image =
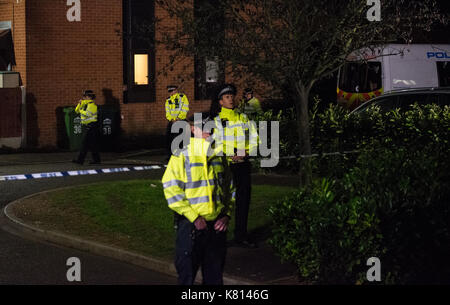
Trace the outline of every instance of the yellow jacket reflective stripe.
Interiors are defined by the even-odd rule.
[[[166,116],[167,120],[172,120],[179,119],[184,120],[186,117],[189,110],[189,102],[185,94],[180,93],[176,93],[171,96],[167,99],[165,104]]]
[[[232,163],[231,156],[236,155],[237,150],[245,150],[250,155],[255,155],[259,140],[256,125],[254,122],[249,121],[247,115],[240,113],[235,109],[222,108],[220,113],[215,119],[216,128],[214,131],[213,137],[216,143],[216,147],[221,147],[225,155],[229,157],[228,160]]]
[[[80,114],[81,119],[81,123],[84,125],[95,122],[97,122],[98,111],[98,107],[97,106],[94,102],[93,100],[82,100],[77,106],[75,110],[75,112]]]
[[[169,208],[181,215],[185,216],[189,221],[193,222],[198,216],[202,216],[208,221],[215,220],[220,214],[225,214],[231,217],[232,205],[234,201],[232,180],[232,176],[226,161],[223,157],[214,156],[208,157],[207,152],[211,143],[203,139],[191,138],[188,147],[172,155],[162,179],[165,197],[168,203]]]

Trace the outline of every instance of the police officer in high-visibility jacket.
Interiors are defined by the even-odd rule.
[[[193,116],[189,121],[189,128],[194,136],[190,138],[190,143],[185,148],[175,151],[171,157],[166,170],[162,179],[165,197],[168,203],[169,208],[176,212],[176,226],[177,230],[175,266],[178,273],[178,285],[193,285],[196,275],[200,265],[202,269],[203,284],[212,285],[223,285],[223,271],[226,253],[226,233],[231,215],[233,200],[232,175],[225,158],[214,155],[211,142],[210,133],[203,131],[203,127],[209,120],[207,113],[201,122],[193,122]]]
[[[222,143],[224,152],[230,165],[233,175],[233,180],[236,186],[236,200],[235,229],[234,233],[235,245],[242,247],[253,248],[257,245],[248,239],[247,232],[248,215],[251,196],[251,164],[249,161],[249,156],[256,156],[256,152],[258,144],[258,135],[256,125],[248,120],[248,117],[244,114],[239,112],[235,107],[236,88],[231,83],[221,88],[215,101],[213,101],[211,112],[218,108],[219,114],[215,117],[216,127],[213,137],[218,144]]]
[[[250,118],[254,119],[258,115],[262,114],[263,113],[260,102],[253,94],[253,90],[250,88],[246,88],[243,93],[243,98],[240,105],[240,112],[244,113],[245,114]]]
[[[186,119],[187,114],[189,111],[189,103],[188,99],[186,95],[178,92],[178,87],[174,85],[168,85],[167,89],[170,95],[166,100],[165,105],[166,117],[168,121],[166,132],[166,146],[169,159],[172,153],[171,148],[171,144],[173,140],[177,135],[176,133],[172,133],[171,130],[173,123],[177,121]]]
[[[75,110],[75,112],[80,114],[83,134],[80,151],[77,159],[74,159],[73,162],[82,165],[84,162],[87,153],[90,149],[93,159],[89,164],[100,164],[99,143],[98,144],[99,134],[100,130],[98,124],[98,108],[94,101],[96,96],[92,90],[85,90],[83,94],[83,98],[79,102]]]

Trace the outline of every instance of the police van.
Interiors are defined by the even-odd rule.
[[[339,104],[350,110],[354,109],[363,103],[386,92],[413,88],[440,87],[450,87],[450,45],[412,44],[389,44],[384,46],[365,48],[354,52],[347,58],[347,62],[340,68],[338,76],[337,97]]]

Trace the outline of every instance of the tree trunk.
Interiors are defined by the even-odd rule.
[[[296,104],[297,124],[297,130],[299,139],[300,149],[300,154],[304,156],[300,158],[299,178],[300,186],[305,186],[311,183],[312,179],[312,165],[310,157],[304,157],[311,155],[310,127],[308,103],[309,99],[309,90],[303,86],[297,87],[297,91],[299,99]]]

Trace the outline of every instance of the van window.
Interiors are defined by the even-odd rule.
[[[382,87],[381,68],[381,62],[375,62],[359,63],[351,62],[346,64],[340,69],[339,78],[339,88],[344,91],[351,92],[369,92],[377,90]]]
[[[439,87],[450,87],[450,61],[440,61],[442,62],[437,62],[437,67],[439,83]]]

